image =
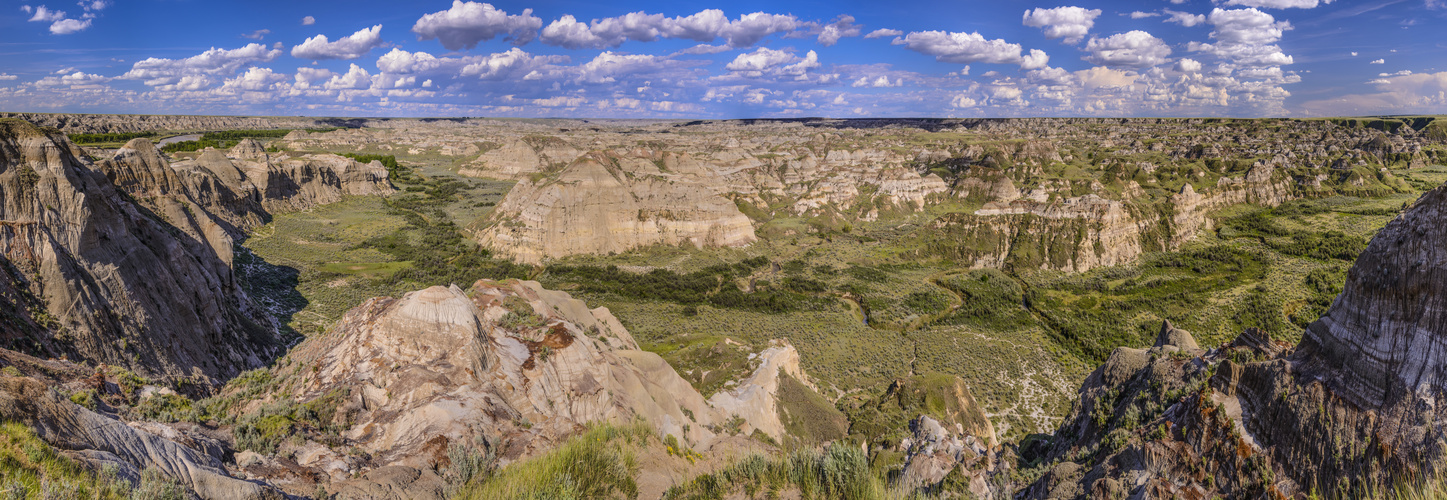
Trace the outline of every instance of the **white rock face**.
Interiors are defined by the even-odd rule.
[[[786,431],[776,405],[782,373],[814,388],[800,367],[800,359],[797,350],[786,342],[777,341],[774,345],[759,353],[759,365],[745,381],[733,389],[714,394],[708,401],[725,419],[737,416],[746,421],[742,432],[747,435],[756,429],[781,442]]]
[[[536,183],[525,181],[514,187],[490,218],[491,222],[476,233],[479,241],[494,250],[522,262],[534,263],[574,254],[619,252],[652,244],[707,246],[744,246],[756,240],[751,222],[733,203],[692,179],[662,175],[655,166],[629,162],[634,170],[610,170],[594,158],[585,158],[568,167],[556,180],[545,179]]]

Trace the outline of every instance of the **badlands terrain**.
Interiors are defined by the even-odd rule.
[[[1429,498],[1441,492],[1447,414],[1436,402],[1447,393],[1447,257],[1447,121],[1432,117],[1313,119],[1025,119],[645,121],[616,120],[384,119],[8,114],[0,122],[0,491],[17,498],[1235,498]]]

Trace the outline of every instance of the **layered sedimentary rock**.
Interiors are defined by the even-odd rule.
[[[230,263],[233,241],[244,236],[245,231],[260,226],[275,212],[297,210],[340,201],[344,195],[384,195],[395,191],[388,180],[386,169],[378,161],[365,164],[337,155],[306,155],[294,158],[283,153],[272,158],[256,140],[245,139],[227,153],[210,149],[203,151],[196,159],[169,163],[149,140],[142,138],[130,141],[110,158],[94,164],[94,168],[103,173],[119,188],[189,236],[210,246],[225,262]]]
[[[1147,498],[1274,495],[1376,496],[1397,488],[1413,488],[1442,475],[1447,459],[1446,407],[1440,404],[1447,395],[1447,295],[1440,285],[1447,276],[1447,232],[1440,222],[1447,213],[1447,187],[1440,187],[1422,196],[1415,205],[1377,234],[1349,273],[1345,287],[1325,316],[1310,326],[1295,349],[1251,328],[1221,350],[1201,351],[1187,333],[1166,324],[1151,351],[1120,348],[1083,384],[1080,401],[1043,457],[1065,457],[1091,446],[1110,446],[1109,452],[1081,466],[1069,461],[1056,466],[1026,491],[1031,498],[1066,498],[1087,495],[1139,495]]]
[[[266,320],[239,290],[229,265],[200,240],[177,236],[176,228],[122,196],[106,177],[87,168],[65,137],[17,120],[0,120],[0,189],[4,203],[0,210],[0,256],[23,275],[23,287],[44,308],[28,310],[24,315],[47,328],[29,343],[14,347],[42,354],[69,354],[78,358],[125,366],[153,375],[224,377],[258,366],[275,355],[280,347]]]
[[[483,446],[505,462],[540,453],[594,422],[625,423],[642,418],[662,436],[673,435],[683,445],[702,451],[727,437],[717,433],[735,414],[731,406],[714,407],[657,354],[640,350],[630,334],[606,308],[590,309],[582,302],[529,281],[492,282],[484,280],[465,291],[456,287],[433,287],[395,298],[375,298],[348,312],[333,331],[299,345],[289,359],[311,368],[302,372],[289,395],[300,403],[330,397],[344,398],[335,416],[343,438],[371,457],[361,464],[346,451],[309,443],[296,454],[299,466],[332,478],[331,491],[348,491],[353,471],[370,475],[355,487],[374,490],[379,481],[397,488],[399,498],[431,498],[439,494],[428,486],[437,483],[432,464],[454,444]],[[730,396],[751,402],[767,413],[740,415],[747,430],[777,428],[775,386],[757,375],[740,382]],[[772,377],[789,365],[797,372],[798,352],[782,342],[764,353]]]
[[[652,173],[606,168],[603,162],[614,160],[606,157],[586,157],[575,162],[554,178],[519,183],[498,206],[487,224],[476,231],[479,241],[498,252],[520,261],[533,263],[574,254],[606,254],[649,245],[740,246],[755,242],[752,224],[731,201],[715,194],[709,187],[687,178],[662,175],[655,166]]]

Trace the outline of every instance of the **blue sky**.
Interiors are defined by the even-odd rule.
[[[931,116],[1319,116],[1447,113],[1447,0],[1326,1],[1318,0],[1172,0],[1032,2],[1019,1],[803,2],[601,2],[308,1],[95,0],[51,2],[0,0],[0,111],[359,116],[488,116],[722,118],[813,116],[850,117]]]

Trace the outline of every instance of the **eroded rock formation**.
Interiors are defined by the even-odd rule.
[[[23,316],[47,329],[10,347],[39,354],[62,355],[129,367],[140,372],[160,376],[223,378],[259,366],[279,353],[280,345],[266,318],[240,292],[229,264],[204,239],[182,238],[164,218],[132,202],[104,176],[88,168],[66,137],[17,120],[2,120],[0,127],[0,257],[23,277],[23,287],[40,307],[27,310]],[[126,182],[150,181],[163,186],[174,179],[146,168],[125,172]],[[195,226],[198,235],[214,233],[209,227]]]

